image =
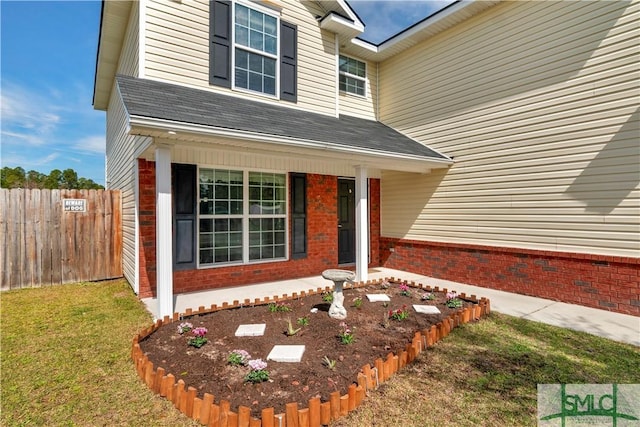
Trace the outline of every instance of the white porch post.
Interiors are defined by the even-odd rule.
[[[172,278],[173,270],[172,239],[172,216],[171,193],[171,151],[169,146],[158,145],[155,150],[156,174],[156,285],[158,305],[158,318],[173,315],[173,282]]]
[[[356,230],[356,281],[366,281],[368,278],[368,266],[369,244],[368,238],[369,234],[368,211],[368,172],[366,167],[358,166],[356,168],[355,196],[356,200],[356,216],[355,220]]]

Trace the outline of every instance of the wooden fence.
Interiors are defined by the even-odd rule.
[[[100,280],[122,276],[122,257],[121,196],[119,191],[105,190],[70,190],[0,189],[0,289],[4,290],[52,285],[74,282]]]

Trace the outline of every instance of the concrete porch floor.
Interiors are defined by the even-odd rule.
[[[508,315],[593,334],[614,340],[640,346],[640,317],[616,313],[592,308],[469,285],[396,270],[378,267],[369,270],[369,280],[392,277],[447,289],[490,299],[492,310]],[[319,275],[310,277],[197,292],[174,295],[174,312],[184,313],[187,308],[197,310],[199,306],[208,307],[213,304],[231,303],[235,300],[242,301],[247,298],[253,300],[259,298],[290,295],[294,292],[307,291],[334,285]],[[158,308],[156,298],[144,298],[143,302],[155,318]]]

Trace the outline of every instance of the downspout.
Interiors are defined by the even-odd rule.
[[[339,38],[336,32],[334,36],[335,50],[335,77],[334,81],[335,87],[335,117],[338,118],[340,114],[340,110],[339,87],[339,53],[340,49],[339,42]]]

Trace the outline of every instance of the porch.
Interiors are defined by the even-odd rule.
[[[570,329],[589,333],[618,341],[640,346],[640,318],[634,316],[549,300],[485,288],[382,267],[368,269],[368,279],[373,280],[391,277],[455,291],[490,299],[492,310],[500,313]],[[243,301],[243,300],[277,296],[332,286],[332,282],[323,279],[321,275],[302,278],[188,293],[176,294],[173,301],[176,312],[183,313],[189,308],[196,310],[201,306],[208,307],[213,304],[220,305],[224,302]],[[157,319],[158,302],[156,298],[142,298],[143,302],[151,314]]]

